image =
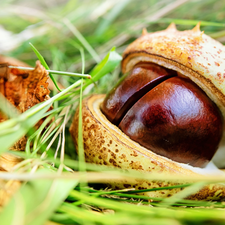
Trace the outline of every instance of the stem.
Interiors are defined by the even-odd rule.
[[[86,78],[90,79],[92,77],[88,74],[73,73],[71,72],[65,72],[53,70],[45,70],[47,71],[54,74],[59,75],[64,75],[74,77],[79,77]],[[8,66],[8,68],[14,68],[22,70],[27,70],[31,71],[35,69],[33,68],[28,67],[12,66]]]

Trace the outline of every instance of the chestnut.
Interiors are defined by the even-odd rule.
[[[124,169],[138,170],[149,173],[153,171],[168,174],[182,174],[186,176],[205,175],[212,173],[225,175],[217,167],[210,171],[212,165],[211,160],[219,145],[221,145],[224,127],[225,103],[225,47],[200,31],[199,24],[191,30],[183,31],[178,31],[173,23],[165,30],[152,33],[143,32],[142,36],[129,45],[123,55],[121,66],[124,76],[118,84],[106,95],[94,95],[83,100],[83,135],[85,156],[87,162],[112,166]],[[182,182],[170,182],[138,180],[132,183],[125,179],[121,182],[110,182],[110,177],[108,182],[112,188],[129,188],[142,189],[174,185]],[[197,193],[188,197],[192,199],[223,199],[225,195],[225,186],[220,184],[207,185]],[[156,197],[167,197],[181,190],[178,188],[159,191],[143,193],[149,196]],[[76,147],[77,146],[78,122],[78,110],[71,125],[70,131]]]
[[[127,135],[133,140],[150,150],[158,154],[169,158],[175,161],[188,164],[199,167],[205,167],[212,158],[217,149],[223,133],[223,118],[221,112],[213,101],[191,80],[180,75],[176,76],[174,71],[169,71],[157,65],[150,63],[139,63],[130,71],[129,75],[113,88],[105,98],[101,107],[103,113],[112,123],[116,125]]]

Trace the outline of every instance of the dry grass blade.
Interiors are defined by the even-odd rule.
[[[163,17],[186,2],[191,1],[189,0],[176,0],[169,4],[164,6],[164,7],[157,11],[152,15],[148,17],[145,18],[146,21],[143,23],[136,24],[128,28],[130,30],[134,31],[141,30],[147,26],[150,22],[155,21]],[[122,33],[109,41],[106,45],[102,46],[99,50],[101,52],[107,50],[109,50],[110,46],[114,45],[119,46],[124,43],[129,39],[130,35],[126,32],[122,32]]]

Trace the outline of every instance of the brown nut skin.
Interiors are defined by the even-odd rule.
[[[125,170],[130,169],[146,172],[157,172],[165,174],[174,174],[192,177],[198,174],[167,158],[158,155],[141,146],[137,143],[133,141],[117,127],[107,120],[100,110],[100,105],[103,101],[105,95],[93,95],[83,101],[82,113],[83,117],[83,136],[86,162],[102,165],[106,165],[114,167],[121,168]],[[122,182],[110,182],[110,177],[108,183],[112,188],[119,189],[127,188],[144,189],[162,187],[180,184],[183,182],[169,182],[137,180],[133,183],[126,179]],[[188,197],[189,199],[208,200],[221,200],[225,198],[225,185],[214,184],[205,187],[197,193]],[[167,197],[179,192],[181,188],[167,190],[150,192],[143,193],[145,195],[152,197]],[[77,149],[78,120],[79,114],[77,110],[70,128],[70,132]]]
[[[137,63],[131,71],[123,76],[117,84],[107,95],[101,107],[104,114],[113,124],[118,125],[121,120],[124,116],[129,108],[131,108],[133,104],[139,100],[145,93],[167,79],[175,75],[174,73],[171,73],[160,66],[150,63]]]
[[[160,155],[164,156],[177,162],[184,163],[197,167],[205,167],[212,158],[218,148],[223,132],[223,118],[219,110],[216,106],[201,89],[188,79],[183,77],[172,77],[161,83],[147,93],[132,106],[123,118],[118,127],[133,140],[150,150]]]
[[[220,111],[214,102],[193,82],[188,78],[179,75],[174,71],[168,70],[161,66],[149,62],[147,63],[143,62],[135,65],[129,73],[124,75],[115,87],[108,93],[101,106],[101,110],[108,120],[118,127],[133,140],[150,150],[158,154],[169,158],[177,162],[184,163],[197,167],[205,167],[212,158],[218,148],[223,132],[223,118]]]
[[[174,70],[190,79],[199,86],[220,109],[221,113],[225,116],[225,77],[224,79],[225,66],[224,62],[225,58],[225,47],[221,44],[201,32],[198,24],[193,30],[187,31],[177,31],[173,23],[165,30],[150,34],[145,33],[138,39],[128,46],[123,55],[122,68],[123,73],[130,71],[137,63],[144,62],[149,62],[157,64],[166,68]],[[108,121],[101,111],[100,105],[105,97],[97,95],[83,101],[83,134],[85,155],[87,162],[112,166],[124,169],[130,169],[139,170],[145,172],[160,172],[166,174],[182,174],[186,176],[194,176],[196,173],[167,158],[157,155],[141,146],[137,143],[133,141],[118,128]],[[208,185],[193,196],[189,196],[190,199],[221,200],[225,198],[225,185]],[[175,183],[161,182],[151,182],[138,180],[134,183],[130,183],[124,179],[124,182],[109,182],[113,188],[127,188],[132,187],[136,189],[142,189],[172,185]],[[146,193],[144,194],[154,197],[164,197],[169,196],[179,191],[179,189],[166,190]],[[75,145],[77,144],[77,137],[78,113],[76,113],[70,129]]]

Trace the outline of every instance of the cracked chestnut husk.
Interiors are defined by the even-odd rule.
[[[183,31],[178,31],[172,23],[166,30],[148,34],[144,29],[142,36],[129,45],[124,53],[121,66],[124,77],[107,95],[94,95],[84,100],[83,105],[83,136],[86,161],[93,163],[118,167],[124,169],[132,169],[147,172],[153,171],[168,174],[181,174],[191,176],[199,175],[206,176],[211,173],[223,175],[223,172],[213,166],[212,159],[218,149],[222,149],[224,132],[225,98],[225,47],[200,31],[199,24],[191,30]],[[112,188],[130,188],[141,189],[154,188],[174,185],[174,182],[163,182],[138,180],[132,183],[125,179],[123,182],[109,182]],[[225,186],[221,184],[206,186],[196,194],[189,196],[190,199],[223,199],[225,195]],[[153,197],[166,197],[180,191],[180,188],[167,190],[144,193]],[[77,145],[78,121],[78,112],[76,112],[70,130],[76,147]]]

